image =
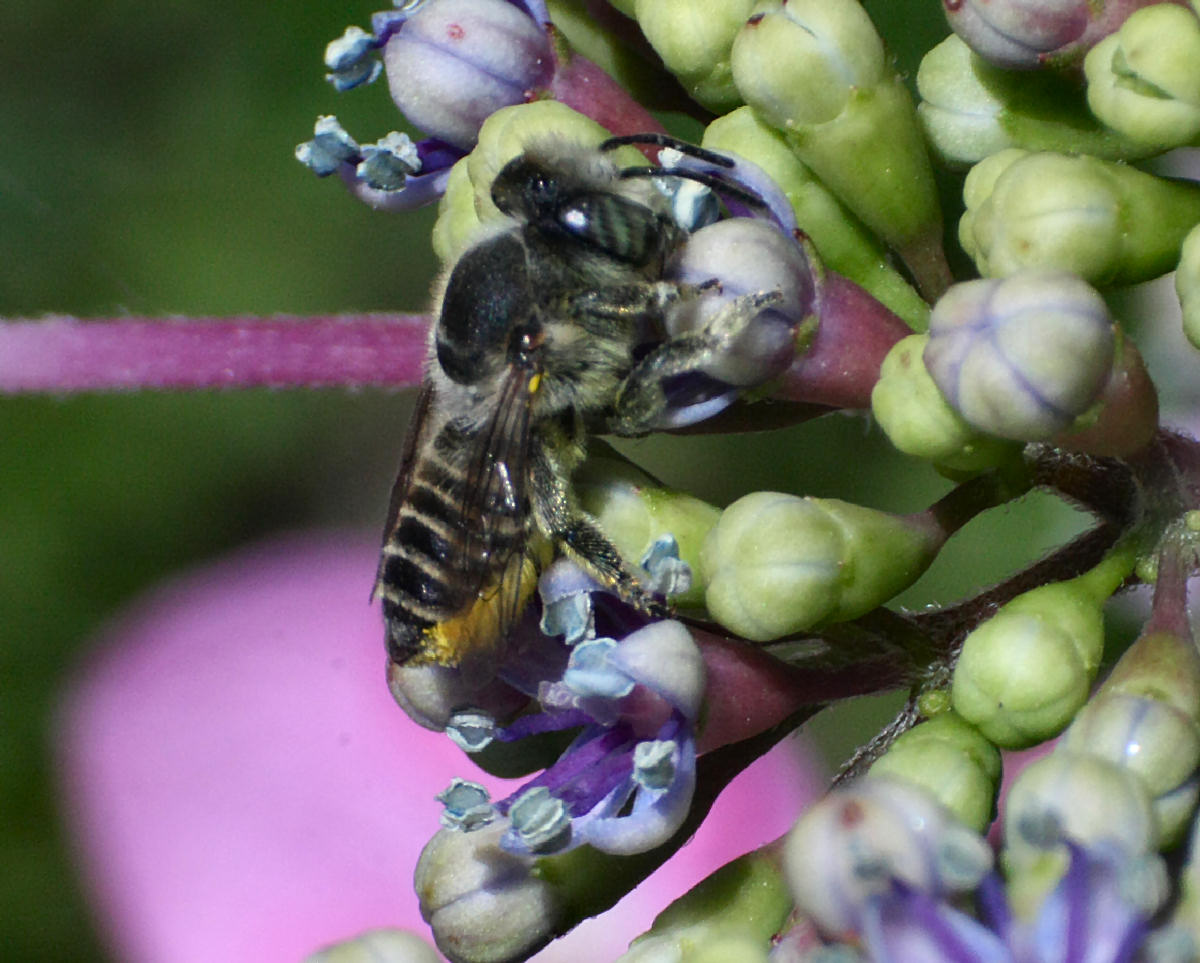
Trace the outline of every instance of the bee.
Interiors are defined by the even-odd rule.
[[[620,168],[611,160],[610,149],[624,143],[648,142],[701,150],[651,135],[612,139],[590,150],[553,140],[535,144],[500,169],[490,194],[506,220],[464,252],[446,276],[431,334],[426,372],[391,501],[374,594],[382,602],[389,659],[399,665],[438,664],[448,666],[494,662],[534,591],[540,571],[556,551],[567,554],[628,603],[649,614],[665,613],[664,600],[654,594],[575,498],[570,477],[583,460],[589,433],[645,434],[667,409],[667,381],[699,368],[717,346],[702,334],[670,339],[663,335],[666,311],[710,286],[680,284],[665,279],[666,266],[689,234],[671,215],[664,197],[647,182],[662,168]],[[701,151],[727,167],[727,158]],[[706,183],[713,178],[681,174]]]

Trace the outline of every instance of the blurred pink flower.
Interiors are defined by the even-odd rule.
[[[429,937],[412,890],[412,870],[423,845],[437,828],[440,808],[433,798],[456,775],[478,779],[476,768],[445,737],[414,726],[393,703],[386,689],[379,614],[367,604],[376,545],[360,536],[326,533],[277,538],[182,577],[135,605],[87,662],[65,697],[59,739],[67,815],[97,916],[116,957],[127,963],[296,962],[317,948],[377,926],[402,926]],[[672,900],[720,864],[783,833],[821,784],[796,741],[788,740],[731,784],[694,840],[614,909],[536,956],[537,961],[609,962]],[[483,778],[496,795],[504,795],[503,781]]]

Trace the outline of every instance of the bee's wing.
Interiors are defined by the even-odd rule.
[[[455,477],[439,490],[456,493],[454,536],[443,539],[446,554],[439,557],[439,566],[448,580],[440,604],[445,614],[437,621],[446,655],[456,662],[487,663],[502,651],[503,644],[536,586],[537,564],[529,549],[528,464],[531,438],[530,385],[535,373],[515,365],[507,371],[495,397],[490,400],[485,420],[462,433],[451,471]],[[406,443],[400,473],[394,486],[384,538],[385,547],[396,535],[403,509],[411,494],[422,453],[447,423],[426,384],[419,397]],[[385,594],[386,551],[376,579],[376,597]]]
[[[479,437],[478,446],[469,463],[464,492],[463,518],[476,520],[464,542],[464,569],[482,573],[473,585],[473,596],[491,601],[496,621],[494,644],[502,644],[519,617],[533,588],[528,579],[536,577],[536,562],[528,548],[530,519],[528,473],[531,439],[531,382],[536,373],[514,365],[507,375],[497,403]]]
[[[418,394],[404,442],[399,471],[391,492],[386,523],[384,527],[382,540],[385,546],[392,537],[396,527],[400,508],[407,496],[418,452],[426,435],[433,429],[430,413],[433,391],[430,381],[424,380]],[[385,555],[380,562],[372,595],[373,600],[379,596],[383,587],[383,568],[386,561]]]

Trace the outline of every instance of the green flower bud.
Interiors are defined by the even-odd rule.
[[[911,100],[901,80],[887,65],[881,41],[864,9],[852,0],[763,0],[734,42],[732,64],[734,80],[744,98],[768,123],[782,131],[800,158],[847,207],[900,254],[925,293],[940,292],[948,278],[940,245],[940,210],[931,171]]]
[[[475,190],[469,175],[466,156],[455,163],[450,171],[445,192],[438,203],[438,215],[432,230],[432,247],[442,265],[452,265],[472,242],[479,232],[482,223],[475,202]]]
[[[1075,87],[1054,74],[1004,70],[986,63],[954,33],[924,55],[917,74],[917,88],[922,100],[916,111],[934,152],[949,164],[974,164],[1006,148],[1017,147],[1029,150],[1083,153],[1112,160],[1141,158],[1157,151],[1105,127],[1092,117]]]
[[[725,0],[719,3],[698,3],[694,0],[635,0],[635,16],[645,36],[670,71],[674,73],[690,96],[708,109],[719,114],[743,103],[733,82],[730,60],[733,43],[755,4],[755,0]]]
[[[1181,305],[1184,334],[1193,346],[1200,349],[1200,223],[1187,234],[1183,243],[1175,277],[1175,287]]]
[[[472,963],[489,963],[526,958],[552,938],[563,913],[560,898],[552,884],[538,877],[528,859],[502,851],[498,843],[509,827],[505,820],[474,831],[439,830],[425,847],[416,867],[414,880],[422,914],[432,928],[439,947],[452,959]]]
[[[985,279],[955,284],[936,304],[931,315],[929,338],[923,357],[926,369],[951,406],[977,430],[1002,437],[1025,441],[1043,440],[1067,428],[1095,402],[1111,375],[1114,347],[1112,324],[1103,298],[1085,282],[1065,272],[1027,270],[1003,279]]]
[[[438,963],[441,959],[431,946],[415,934],[403,930],[382,928],[368,931],[353,939],[333,945],[307,957],[302,963]]]
[[[576,477],[576,488],[583,508],[594,516],[625,558],[639,560],[651,545],[663,535],[673,535],[678,545],[680,559],[695,572],[699,568],[702,543],[721,515],[720,509],[691,496],[665,488],[627,462],[601,457],[590,459]],[[696,579],[689,590],[673,597],[672,602],[685,607],[698,607],[704,605],[704,588]]]
[[[931,718],[902,734],[870,768],[871,775],[885,774],[906,780],[923,788],[967,826],[977,832],[984,832],[991,821],[996,793],[1001,773],[1000,752],[972,726],[951,710]]]
[[[1111,553],[1097,567],[1074,579],[1036,588],[1011,600],[965,638],[953,675],[951,692],[954,709],[991,741],[1005,749],[1032,746],[1061,732],[1085,701],[1104,648],[1102,605],[1133,568],[1134,554],[1123,547]]]
[[[954,471],[970,472],[994,466],[1012,454],[1011,444],[986,437],[970,426],[949,404],[925,368],[922,356],[929,339],[928,334],[909,336],[896,344],[884,360],[878,381],[871,395],[872,411],[879,425],[898,449],[907,454],[934,461]]]
[[[711,615],[726,628],[754,641],[767,641],[826,622],[853,619],[882,604],[917,579],[932,560],[942,540],[928,528],[900,517],[831,499],[806,498],[773,492],[760,492],[743,497],[728,507],[708,536],[701,551],[700,569],[706,590],[705,603]]]
[[[1090,51],[1084,61],[1089,106],[1100,120],[1128,137],[1162,149],[1183,145],[1200,136],[1200,18],[1180,6],[1162,3],[1133,12],[1116,33],[1105,38]]]
[[[785,131],[801,126],[820,125],[836,120],[851,105],[856,90],[870,88],[884,81],[888,76],[883,43],[865,11],[854,0],[791,0],[762,0],[738,36],[733,47],[733,78],[748,102],[774,126]]]
[[[586,146],[597,146],[611,135],[606,129],[590,118],[555,100],[540,100],[503,108],[490,115],[481,127],[475,148],[452,168],[446,192],[439,206],[439,216],[434,228],[434,249],[445,264],[452,263],[475,239],[480,226],[501,216],[491,199],[491,185],[500,169],[512,158],[524,152],[530,142],[550,135]],[[617,165],[643,166],[646,159],[632,147],[624,147],[609,155]]]
[[[1130,769],[1143,780],[1158,819],[1160,848],[1175,843],[1191,821],[1200,788],[1196,773],[1200,760],[1200,657],[1186,623],[1186,579],[1173,556],[1167,555],[1174,562],[1158,574],[1154,614],[1140,637],[1126,650],[1103,685],[1076,718],[1063,740],[1064,747],[1096,755]]]
[[[1165,180],[1129,167],[1084,156],[1026,152],[1013,149],[1000,152],[975,166],[967,177],[963,192],[967,209],[959,224],[960,241],[983,275],[1001,278],[1026,268],[1067,270],[1099,285],[1134,283],[1156,277],[1174,267],[1184,235],[1200,218],[1200,184]]]
[[[670,934],[659,937],[641,937],[626,954],[619,957],[617,963],[726,963],[733,960],[748,963],[768,963],[769,940],[757,940],[740,932],[722,933],[701,925],[684,934]]]
[[[553,24],[569,45],[571,52],[582,55],[607,73],[637,101],[649,109],[677,109],[678,96],[673,85],[666,85],[667,75],[661,66],[646,56],[643,49],[628,42],[621,29],[620,18],[609,15],[597,16],[592,4],[584,0],[546,0],[546,6]],[[626,3],[609,3],[629,19],[633,19],[633,0]]]
[[[1009,895],[1017,915],[1029,915],[1064,873],[1069,858],[1061,842],[1065,837],[1085,846],[1104,842],[1132,856],[1152,852],[1156,835],[1155,816],[1140,780],[1128,770],[1098,757],[1057,750],[1027,767],[1017,778],[1008,793],[1005,805],[1003,863],[1009,883]]]
[[[1060,744],[1064,749],[1099,757],[1129,770],[1141,779],[1155,811],[1159,848],[1177,841],[1189,825],[1200,788],[1191,778],[1200,762],[1200,725],[1185,713],[1156,700],[1102,691],[1086,705],[1068,729]]]
[[[682,963],[719,963],[730,960],[765,963],[770,940],[785,924],[793,906],[789,891],[773,850],[750,852],[723,866],[667,907],[655,920],[650,930],[636,939],[617,963],[656,963],[665,959]]]
[[[801,229],[808,234],[826,265],[861,285],[916,330],[927,328],[929,307],[888,261],[884,248],[796,156],[781,133],[768,125],[749,107],[742,107],[713,121],[705,131],[701,146],[742,156],[759,166],[780,186],[791,205]]]
[[[1200,657],[1192,640],[1169,631],[1146,631],[1135,641],[1120,659],[1097,694],[1118,694],[1154,699],[1192,719],[1200,721]]]

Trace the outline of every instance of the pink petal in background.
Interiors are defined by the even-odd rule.
[[[381,926],[402,926],[429,936],[418,912],[410,878],[420,849],[437,827],[439,805],[432,798],[456,775],[477,779],[477,770],[446,738],[411,724],[386,692],[379,612],[366,603],[374,570],[375,542],[354,534],[300,534],[253,547],[169,583],[133,607],[86,662],[64,700],[59,739],[66,808],[97,917],[116,957],[125,963],[294,963],[323,945]],[[720,799],[701,831],[676,857],[602,919],[590,921],[536,957],[541,962],[609,963],[667,903],[720,864],[784,832],[821,784],[795,741],[789,740],[739,778]],[[484,779],[495,791],[504,792],[501,781]]]

